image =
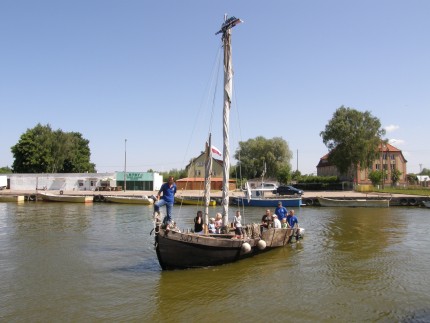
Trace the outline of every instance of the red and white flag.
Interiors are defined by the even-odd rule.
[[[212,152],[219,155],[220,157],[222,155],[220,151],[221,150],[219,150],[214,146],[212,144],[211,148]]]

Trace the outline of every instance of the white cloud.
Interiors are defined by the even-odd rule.
[[[395,146],[403,145],[405,144],[405,140],[401,139],[389,139],[389,143]]]
[[[384,128],[385,129],[387,133],[395,131],[400,128],[399,127],[398,125],[389,125]]]

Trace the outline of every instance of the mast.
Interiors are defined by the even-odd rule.
[[[223,118],[223,186],[222,199],[223,213],[222,211],[223,219],[223,224],[224,230],[228,225],[229,188],[229,173],[230,169],[229,148],[229,118],[232,94],[233,82],[232,56],[231,45],[231,28],[243,21],[235,17],[231,17],[227,19],[227,15],[225,15],[224,20],[225,20],[221,28],[216,34],[222,33],[222,38],[224,50],[224,95]]]
[[[205,181],[204,186],[205,184],[204,197],[204,204],[205,208],[203,221],[204,227],[204,233],[208,233],[208,225],[209,221],[208,216],[209,212],[210,192],[211,186],[212,164],[213,162],[211,144],[211,133],[209,136],[208,142],[206,143],[205,160]]]

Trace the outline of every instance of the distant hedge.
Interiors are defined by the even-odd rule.
[[[338,176],[310,176],[307,175],[297,178],[297,183],[293,186],[306,191],[320,191],[331,190],[329,191],[338,190],[347,190],[351,189],[350,184],[345,182],[340,182]]]

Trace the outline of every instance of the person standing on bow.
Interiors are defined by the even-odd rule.
[[[282,222],[283,219],[287,217],[288,213],[287,209],[284,207],[283,206],[281,200],[280,202],[279,200],[278,205],[275,210],[275,214],[277,215],[279,221]]]
[[[176,193],[177,189],[176,185],[174,182],[174,177],[170,176],[167,182],[162,185],[157,195],[157,201],[154,205],[154,212],[160,214],[160,207],[166,205],[166,215],[163,220],[163,224],[164,224],[167,230],[169,230],[169,226],[172,220],[172,212],[174,201],[174,197]]]

